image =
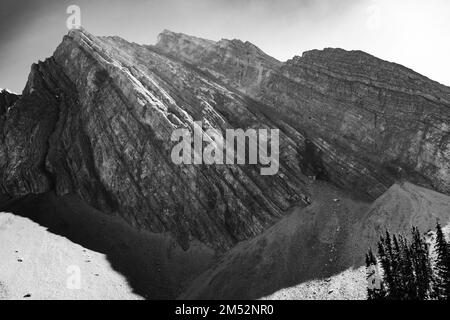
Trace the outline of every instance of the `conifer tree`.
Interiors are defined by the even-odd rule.
[[[400,236],[400,247],[401,253],[400,260],[402,263],[402,282],[404,289],[406,297],[405,298],[409,300],[417,300],[417,287],[415,275],[412,261],[411,252],[408,242],[404,237]]]
[[[392,269],[392,287],[394,288],[393,293],[393,298],[398,299],[405,299],[406,292],[404,287],[402,283],[402,276],[403,278],[402,270],[402,264],[400,248],[396,234],[392,238],[392,255],[391,259]]]
[[[437,229],[437,234],[436,247],[437,257],[435,261],[431,259],[429,245],[416,227],[412,228],[412,239],[410,243],[402,236],[391,235],[387,232],[381,237],[378,243],[378,259],[373,254],[371,250],[366,255],[367,274],[369,282],[368,295],[369,299],[387,299],[424,300],[437,298],[442,299],[448,299],[449,295],[450,269],[450,247],[443,234],[442,229],[438,224]],[[375,291],[373,279],[376,279],[374,269],[379,275],[378,266],[381,266],[383,276]],[[439,277],[439,281],[435,280]]]
[[[435,290],[437,299],[448,300],[450,299],[450,258],[449,245],[447,242],[443,233],[441,225],[437,222],[436,231],[436,258],[435,263],[436,279]]]
[[[391,275],[391,263],[385,247],[386,240],[381,235],[379,243],[378,244],[378,255],[380,262],[381,267],[383,271],[384,289],[386,292],[386,298],[390,298],[390,290],[389,286],[392,278]]]
[[[429,296],[431,292],[431,286],[433,278],[433,274],[431,266],[429,253],[428,246],[423,239],[418,229],[415,226],[412,230],[413,237],[412,244],[411,248],[413,253],[413,263],[415,272],[417,287],[417,298],[420,300],[426,300]]]
[[[376,299],[375,294],[375,269],[376,259],[374,264],[372,251],[371,248],[367,254],[366,252],[366,279],[368,284],[367,287],[367,298],[368,300],[372,300]]]
[[[381,277],[379,272],[378,263],[376,257],[370,248],[369,251],[366,255],[366,271],[368,286],[368,290],[367,294],[368,300],[379,300],[384,298],[385,294]]]

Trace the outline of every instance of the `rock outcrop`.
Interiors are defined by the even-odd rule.
[[[23,94],[2,117],[0,139],[0,191],[13,197],[55,190],[58,195],[75,193],[92,206],[104,212],[122,217],[132,226],[160,233],[171,232],[185,249],[194,238],[216,249],[227,249],[240,241],[254,237],[276,222],[295,204],[309,204],[308,176],[327,180],[370,199],[378,197],[397,180],[406,179],[450,194],[450,89],[400,66],[380,60],[364,53],[332,49],[308,52],[284,63],[272,58],[251,43],[237,40],[210,41],[168,31],[161,33],[157,46],[146,46],[128,42],[118,37],[96,37],[83,30],[71,30],[50,58],[33,66]],[[280,129],[280,170],[276,176],[261,176],[258,165],[176,165],[171,160],[171,134],[177,127],[192,130],[195,121],[203,121],[203,131],[213,128],[222,133],[229,128]]]
[[[280,170],[277,176],[261,176],[257,166],[247,165],[175,165],[171,160],[170,154],[175,143],[170,140],[173,129],[186,128],[192,130],[194,121],[203,120],[203,130],[212,128],[223,131],[227,128],[276,128],[272,120],[258,110],[259,103],[235,91],[227,89],[196,69],[146,48],[115,37],[98,38],[82,30],[74,30],[67,35],[52,57],[33,66],[22,97],[8,115],[2,128],[0,162],[2,192],[14,196],[45,192],[53,189],[60,195],[75,193],[99,210],[124,217],[131,225],[155,232],[172,232],[185,248],[192,239],[197,239],[215,248],[222,249],[229,248],[238,241],[253,237],[279,219],[292,204],[307,200],[308,194],[304,186],[307,177],[302,175],[297,152],[301,137],[280,133]]]
[[[298,131],[304,138],[311,142],[309,151],[302,148],[300,153],[306,156],[311,153],[316,154],[313,171],[350,190],[358,190],[373,200],[386,191],[395,181],[405,179],[450,194],[450,88],[430,80],[402,66],[384,61],[360,51],[347,51],[339,49],[312,50],[283,63],[276,61],[248,42],[222,40],[201,45],[184,35],[167,32],[162,33],[156,46],[159,50],[197,66],[212,76],[269,107],[272,114]]]

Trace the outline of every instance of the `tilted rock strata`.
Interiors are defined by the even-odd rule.
[[[190,41],[188,36],[167,31],[161,34],[156,49],[197,66],[219,80],[270,107],[270,112],[295,129],[312,143],[312,148],[320,158],[322,166],[317,174],[322,174],[335,183],[351,190],[358,190],[375,200],[397,180],[407,179],[445,193],[450,194],[450,89],[397,64],[387,62],[360,51],[347,51],[339,49],[312,50],[283,63],[275,61],[250,44],[238,40],[213,42],[200,46],[198,41]],[[300,153],[304,155],[309,153],[303,148]]]
[[[450,89],[398,65],[386,62],[359,51],[348,52],[337,48],[308,52],[284,63],[272,58],[251,43],[234,40],[211,41],[166,31],[162,33],[156,46],[146,46],[128,42],[118,37],[95,37],[83,30],[74,30],[67,35],[52,57],[33,66],[23,95],[11,106],[3,101],[0,139],[0,188],[2,193],[17,196],[54,190],[59,194],[76,193],[96,209],[122,217],[135,227],[157,232],[171,232],[186,249],[192,239],[197,239],[215,248],[227,249],[239,241],[253,237],[278,220],[296,202],[309,203],[306,175],[329,180],[345,188],[373,199],[388,189],[396,180],[406,179],[450,194],[449,159]],[[203,121],[203,130],[214,128],[223,133],[227,128],[280,129],[280,172],[274,176],[260,176],[259,166],[221,165],[175,165],[169,156],[175,143],[170,141],[173,130],[179,128],[192,129],[194,121]]]
[[[297,146],[300,142],[282,133],[280,139],[280,173],[276,176],[260,176],[258,166],[230,166],[176,165],[171,162],[170,153],[174,143],[169,140],[175,128],[192,128],[195,120],[203,120],[204,129],[249,128],[261,129],[275,127],[268,118],[254,109],[259,104],[238,93],[227,89],[182,63],[116,37],[99,38],[82,31],[71,31],[50,59],[33,66],[22,98],[7,117],[3,127],[1,161],[2,191],[12,196],[44,192],[54,188],[58,194],[77,193],[90,204],[103,211],[122,216],[132,225],[156,232],[172,232],[186,248],[193,237],[216,248],[228,248],[237,242],[254,236],[279,219],[289,207],[302,199],[306,202],[308,194],[303,187],[304,178],[298,165]]]

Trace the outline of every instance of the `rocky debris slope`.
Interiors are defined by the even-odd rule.
[[[59,198],[53,191],[43,194],[27,196],[11,200],[0,208],[0,256],[2,263],[0,270],[0,278],[7,293],[5,298],[20,298],[27,293],[31,294],[30,299],[125,299],[141,297],[148,299],[174,299],[183,291],[193,278],[207,269],[214,256],[214,251],[198,241],[193,242],[188,250],[184,250],[170,234],[156,234],[143,230],[138,230],[128,224],[120,217],[109,216],[92,208],[75,195],[66,195]],[[75,281],[76,267],[80,267],[81,283],[80,290],[72,290],[66,286],[69,280]],[[2,288],[0,283],[0,301]]]
[[[47,299],[60,300],[96,300],[100,299],[113,300],[143,299],[139,295],[135,294],[124,276],[112,269],[110,264],[105,255],[84,248],[66,238],[53,234],[42,226],[28,219],[8,213],[0,212],[0,240],[2,244],[0,248],[0,257],[2,264],[0,271],[0,300],[43,300]]]
[[[292,287],[282,289],[268,296],[262,298],[262,300],[367,300],[367,272],[365,267],[361,267],[357,269],[351,268],[329,278],[311,280]]]
[[[161,51],[193,64],[224,83],[246,94],[268,106],[277,117],[297,130],[304,138],[311,142],[309,149],[302,148],[301,153],[314,154],[319,158],[312,170],[314,174],[326,177],[335,183],[350,190],[357,190],[373,199],[385,192],[396,180],[407,179],[450,195],[450,88],[430,80],[402,66],[384,61],[360,51],[347,51],[339,49],[312,50],[283,63],[270,58],[252,44],[238,40],[201,43],[194,41],[188,36],[167,31],[162,33],[156,47]]]
[[[409,236],[412,227],[417,226],[424,233],[434,229],[437,220],[444,225],[450,224],[450,197],[409,183],[396,184],[372,204],[355,199],[345,192],[325,182],[316,181],[311,188],[313,205],[303,209],[297,209],[260,235],[251,240],[240,243],[218,259],[213,266],[198,277],[180,297],[182,299],[255,299],[268,296],[272,298],[309,299],[346,299],[364,299],[366,285],[363,268],[365,254],[370,246],[375,250],[379,236],[387,230]]]
[[[410,230],[412,226],[418,226],[425,234],[425,239],[429,245],[431,257],[436,256],[435,247],[436,241],[435,222],[439,221],[443,226],[443,231],[449,240],[450,234],[450,199],[444,195],[406,183],[401,185],[395,185],[375,202],[355,226],[355,236],[354,240],[361,241],[362,246],[354,252],[361,252],[370,245],[376,253],[374,244],[380,233],[386,228],[392,231],[402,234],[408,238],[411,236]],[[367,277],[365,265],[361,262],[361,268],[351,267],[340,273],[327,278],[315,279],[290,287],[284,288],[263,298],[273,300],[360,300],[365,300],[367,293]]]

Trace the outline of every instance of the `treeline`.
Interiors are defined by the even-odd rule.
[[[385,236],[381,237],[378,243],[378,253],[376,257],[371,249],[366,255],[366,262],[368,286],[368,300],[384,299],[403,300],[450,300],[450,245],[446,240],[439,222],[436,227],[436,237],[433,251],[417,228],[412,228],[412,236],[410,240],[400,235],[391,235],[387,230]]]

